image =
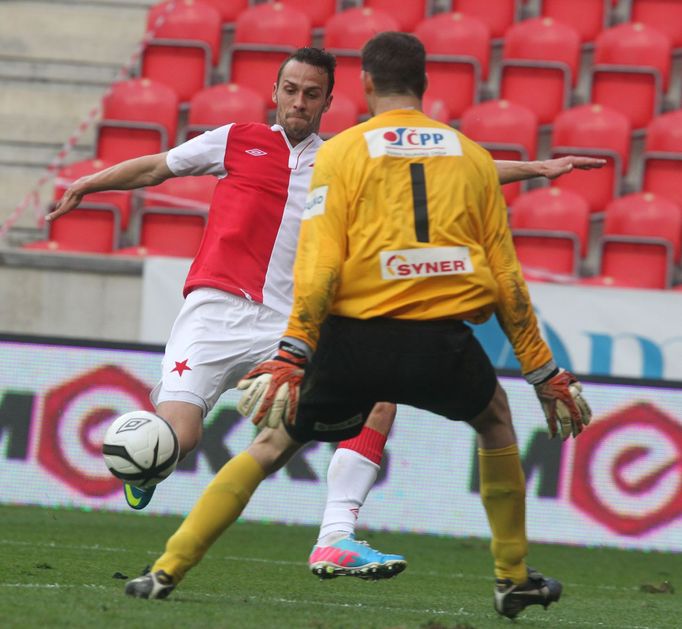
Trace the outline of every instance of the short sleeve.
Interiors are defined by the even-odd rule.
[[[221,178],[227,176],[224,163],[229,131],[233,125],[229,124],[204,133],[168,151],[166,161],[169,168],[175,176],[202,175],[213,175]]]

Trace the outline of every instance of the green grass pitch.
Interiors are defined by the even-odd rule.
[[[405,553],[409,563],[407,571],[385,582],[369,582],[348,578],[320,581],[307,572],[306,559],[316,532],[313,528],[239,522],[227,532],[167,601],[134,600],[123,595],[124,581],[114,575],[135,576],[159,554],[167,537],[176,529],[181,519],[134,513],[120,514],[6,506],[0,508],[0,628],[127,628],[149,627],[196,628],[406,629],[561,628],[667,629],[682,626],[682,602],[679,594],[661,583],[677,585],[682,577],[682,555],[532,544],[530,564],[565,583],[562,600],[545,611],[540,607],[531,607],[513,623],[496,615],[492,608],[491,562],[486,541],[421,535],[365,532],[364,537],[380,550]]]

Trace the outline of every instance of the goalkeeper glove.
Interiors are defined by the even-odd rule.
[[[252,422],[260,429],[267,427],[276,428],[283,419],[290,424],[294,424],[297,408],[300,384],[303,378],[307,357],[305,351],[283,340],[275,357],[262,363],[250,371],[238,382],[237,389],[244,391],[236,409],[246,417],[253,413]]]
[[[591,410],[588,404],[581,394],[582,386],[573,374],[560,368],[542,382],[535,385],[535,390],[543,409],[552,439],[560,431],[562,439],[566,440],[571,434],[575,437],[582,432],[583,426],[587,426],[591,419]]]

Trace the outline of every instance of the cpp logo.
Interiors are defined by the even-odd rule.
[[[578,508],[613,531],[622,535],[637,536],[675,520],[682,515],[682,427],[679,422],[651,404],[643,402],[619,410],[593,424],[576,440],[572,480],[570,492],[571,499]]]
[[[440,132],[436,132],[428,129],[399,128],[385,131],[383,135],[384,140],[394,147],[436,147],[444,143],[445,137],[444,133]]]
[[[366,142],[370,158],[376,158],[386,156],[409,158],[417,157],[462,156],[462,148],[457,132],[452,129],[434,127],[433,128],[384,127],[367,131],[363,134]]]
[[[101,445],[104,432],[109,423],[125,409],[136,408],[153,411],[148,397],[149,391],[148,386],[117,366],[103,366],[56,387],[46,393],[37,456],[40,464],[64,483],[86,495],[96,497],[109,495],[120,488],[120,481],[112,476],[107,469],[101,456]]]

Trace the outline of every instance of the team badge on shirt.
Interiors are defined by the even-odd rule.
[[[364,133],[370,157],[375,158],[383,156],[406,157],[459,156],[463,154],[460,141],[455,131],[442,128],[430,128],[389,127],[372,130]]]
[[[426,277],[472,273],[473,269],[468,247],[428,247],[426,248],[385,251],[380,252],[380,261],[382,278],[386,280],[396,280]]]

